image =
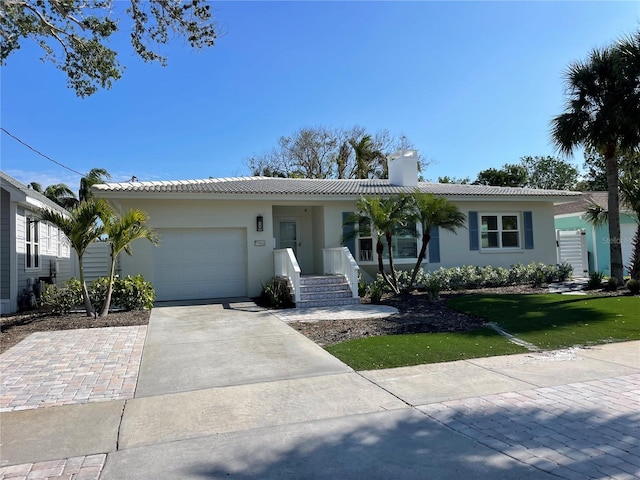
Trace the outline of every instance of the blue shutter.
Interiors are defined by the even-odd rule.
[[[438,226],[433,226],[430,232],[431,237],[428,246],[429,252],[429,263],[440,263],[440,249],[439,230]]]
[[[534,247],[533,227],[532,212],[530,211],[523,212],[524,230],[524,245],[525,249],[533,249]]]
[[[347,247],[350,251],[353,257],[356,258],[356,252],[355,254],[356,247],[355,224],[353,220],[353,212],[343,212],[342,214],[343,228],[342,226],[343,231],[342,244]]]
[[[478,211],[469,211],[468,219],[469,221],[469,246],[470,250],[479,250],[479,239],[478,216]]]

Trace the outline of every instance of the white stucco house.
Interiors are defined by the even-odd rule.
[[[542,262],[556,264],[553,203],[571,201],[578,193],[562,191],[418,182],[417,152],[404,150],[391,158],[389,165],[389,179],[357,180],[244,177],[199,180],[111,183],[93,186],[95,195],[107,199],[119,210],[142,209],[150,215],[150,225],[160,233],[160,244],[157,248],[146,242],[135,242],[132,255],[121,258],[122,275],[141,274],[155,285],[158,301],[251,296],[259,295],[263,284],[275,276],[320,275],[331,273],[350,275],[346,270],[358,270],[365,278],[374,276],[377,269],[373,240],[368,232],[359,232],[359,236],[342,244],[351,225],[344,223],[361,196],[382,196],[421,191],[445,197],[456,204],[467,217],[467,227],[456,234],[434,231],[424,269],[433,269],[463,265],[490,265],[507,267],[516,263]],[[415,264],[420,238],[399,235],[395,237],[394,260],[399,267],[409,268]],[[342,259],[345,245],[351,254]]]
[[[18,311],[19,301],[28,302],[32,292],[37,291],[41,282],[60,283],[70,279],[74,268],[69,245],[62,233],[54,226],[38,220],[36,213],[39,208],[51,208],[64,214],[68,213],[62,207],[3,172],[0,173],[0,302],[2,315]]]

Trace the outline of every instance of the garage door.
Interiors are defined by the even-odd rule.
[[[246,296],[247,259],[246,232],[242,229],[159,229],[161,246],[153,249],[154,274],[153,281],[158,301],[216,298]]]

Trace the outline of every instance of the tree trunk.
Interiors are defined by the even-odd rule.
[[[109,282],[104,302],[100,313],[100,317],[107,317],[108,315],[112,295],[114,279],[115,264],[116,260],[112,252],[112,258],[110,267],[109,278]]]
[[[421,248],[419,253],[418,258],[413,270],[409,284],[407,290],[411,291],[417,276],[417,274],[426,255],[426,249],[431,237],[429,232],[423,232]]]
[[[394,293],[399,293],[398,284],[393,261],[392,248],[392,238],[391,234],[387,233],[385,235],[387,242],[389,253],[389,262],[392,285]]]
[[[95,316],[94,311],[88,293],[88,291],[84,277],[82,256],[78,256],[79,273],[80,279],[83,298],[84,306],[86,311],[86,315],[89,317]]]
[[[623,267],[620,228],[619,207],[619,195],[618,188],[619,178],[618,163],[616,155],[616,144],[606,147],[605,161],[608,191],[608,219],[609,237],[610,259],[610,275],[618,280],[618,284],[622,286],[623,278]]]
[[[376,251],[378,262],[378,270],[386,284],[393,290],[393,285],[391,281],[384,270],[383,259],[383,244],[378,237],[376,244]]]

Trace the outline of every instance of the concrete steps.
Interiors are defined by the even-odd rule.
[[[344,276],[339,275],[325,276],[301,276],[300,297],[301,301],[296,304],[296,308],[326,307],[331,306],[341,306],[359,304],[360,302],[359,298],[352,298],[352,292]]]

